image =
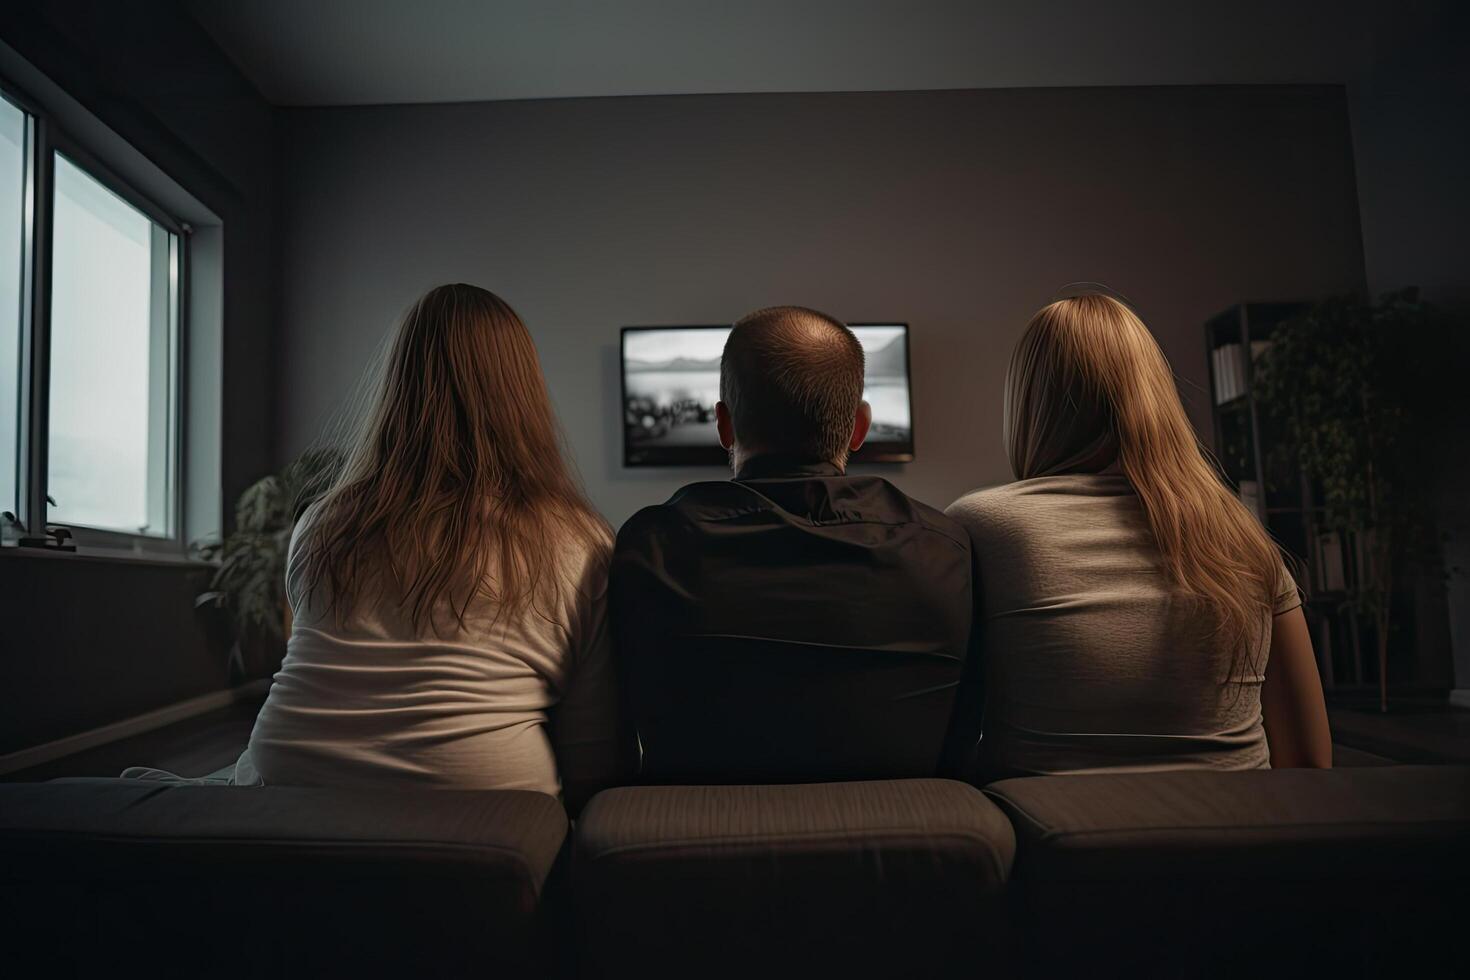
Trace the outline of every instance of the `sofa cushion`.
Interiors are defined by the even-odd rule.
[[[993,783],[985,791],[1013,820],[1022,852],[1069,876],[1118,873],[1178,875],[1197,866],[1180,864],[1181,855],[1218,864],[1216,871],[1227,874],[1345,873],[1336,861],[1344,852],[1354,852],[1353,873],[1372,868],[1416,875],[1464,872],[1441,860],[1405,867],[1393,855],[1408,853],[1465,858],[1470,840],[1470,767],[1403,766],[1339,770],[1265,770],[1226,773],[1196,772],[1020,778]]]
[[[1401,967],[1408,955],[1432,957],[1443,950],[1421,940],[1465,910],[1465,886],[1470,883],[1470,767],[1385,767],[1326,771],[1184,772],[1023,778],[1000,781],[985,789],[1014,823],[1017,835],[1016,892],[1032,953],[1050,962],[1046,972],[1106,962],[1120,974],[1224,974],[1263,962],[1286,963],[1294,958],[1312,971]]]
[[[445,791],[379,792],[277,787],[213,787],[116,780],[0,785],[0,878],[9,948],[87,971],[123,950],[157,948],[185,960],[208,955],[211,975],[339,974],[348,968],[371,975],[401,971],[451,975],[495,966],[526,973],[551,955],[540,897],[566,834],[567,820],[558,800],[538,793]]]
[[[1004,942],[1004,926],[996,916],[1015,850],[1010,823],[976,789],[956,781],[922,780],[755,786],[651,786],[607,790],[591,800],[576,829],[573,869],[583,972],[589,975],[726,975],[811,969],[825,975],[854,970],[870,975],[973,973],[974,957]]]

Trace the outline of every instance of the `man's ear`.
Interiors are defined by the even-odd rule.
[[[861,401],[855,416],[852,434],[848,447],[850,451],[856,451],[861,447],[865,440],[872,422],[872,413],[870,405],[865,401]]]
[[[721,446],[727,451],[733,449],[735,433],[729,409],[723,401],[717,401],[715,408],[717,431]]]

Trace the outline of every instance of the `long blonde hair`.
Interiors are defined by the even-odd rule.
[[[1070,472],[1097,472],[1116,462],[1140,500],[1167,577],[1180,592],[1199,601],[1233,652],[1232,679],[1243,654],[1248,657],[1267,627],[1283,559],[1262,526],[1222,480],[1197,439],[1180,400],[1168,362],[1148,329],[1126,305],[1106,295],[1088,294],[1051,303],[1033,316],[1013,355],[1006,382],[1004,421],[1007,452],[1018,480]]]
[[[479,594],[496,600],[502,611],[514,611],[560,587],[551,569],[569,534],[603,553],[610,533],[583,495],[563,458],[559,432],[531,336],[517,314],[495,294],[473,285],[453,284],[430,289],[405,315],[395,336],[374,405],[338,479],[322,499],[302,541],[304,578],[310,589],[325,588],[328,607],[340,618],[360,602],[376,599],[399,607],[417,628],[439,629],[437,615],[445,606],[461,627],[470,601]]]

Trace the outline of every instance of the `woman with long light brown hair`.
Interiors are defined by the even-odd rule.
[[[1124,303],[1094,293],[1052,303],[1034,315],[1013,355],[1007,376],[1004,411],[1005,440],[1016,483],[963,496],[947,510],[971,533],[977,563],[987,682],[987,717],[981,756],[988,770],[1005,773],[1331,766],[1331,743],[1322,691],[1296,585],[1264,528],[1222,481],[1194,435],[1160,346]]]
[[[476,286],[456,284],[433,288],[406,313],[394,340],[377,400],[338,480],[300,518],[289,550],[286,593],[295,617],[286,656],[236,771],[236,782],[353,786],[407,785],[455,788],[514,788],[581,796],[613,778],[615,696],[605,620],[605,582],[611,536],[569,471],[533,341],[517,314],[497,296]]]

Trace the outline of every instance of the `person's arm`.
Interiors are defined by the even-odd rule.
[[[594,793],[622,782],[625,775],[619,738],[619,699],[608,626],[606,589],[599,589],[594,596],[584,598],[583,612],[573,636],[572,662],[562,699],[551,712],[552,732],[567,812],[574,816]]]
[[[971,566],[971,625],[966,658],[957,687],[944,753],[939,772],[940,776],[965,781],[972,781],[978,778],[979,749],[983,733],[985,663],[983,641],[984,607],[982,599],[979,561],[972,549]]]
[[[1332,768],[1332,743],[1326,707],[1310,636],[1301,607],[1297,606],[1273,617],[1269,657],[1261,693],[1262,712],[1272,768]]]

